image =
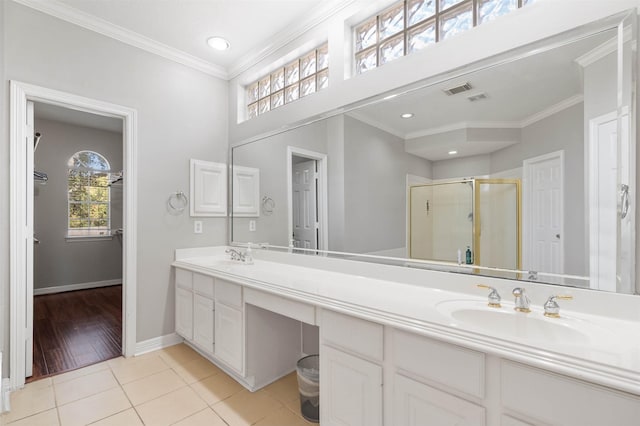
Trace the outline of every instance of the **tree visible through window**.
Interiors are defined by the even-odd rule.
[[[110,165],[106,158],[98,153],[90,151],[81,151],[74,154],[68,162],[68,236],[90,236],[109,235],[110,231]]]

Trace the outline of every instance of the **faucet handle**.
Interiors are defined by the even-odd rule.
[[[490,292],[488,296],[488,306],[494,308],[500,308],[501,306],[501,298],[499,294],[496,289],[490,286],[484,285],[479,283],[476,287],[490,290]]]
[[[557,299],[562,300],[572,300],[574,296],[568,295],[553,295],[548,298],[544,305],[544,316],[552,318],[559,318],[560,316],[559,311],[560,307],[556,301]]]

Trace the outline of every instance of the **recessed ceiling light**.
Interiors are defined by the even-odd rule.
[[[412,113],[403,113],[402,115],[401,113],[401,118],[406,119],[412,118],[415,115]]]
[[[207,39],[207,44],[213,49],[222,51],[226,50],[230,48],[230,43],[225,39],[221,37],[215,36],[216,37],[211,37]]]
[[[458,153],[456,150],[452,150],[447,153],[450,155],[454,155]]]

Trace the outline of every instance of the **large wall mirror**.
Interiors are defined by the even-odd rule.
[[[550,283],[635,294],[635,240],[636,148],[635,119],[636,15],[632,14],[607,19],[449,74],[357,106],[348,106],[341,113],[250,142],[235,144],[231,151],[233,168],[259,173],[259,210],[251,218],[232,214],[231,243],[266,243],[303,253],[340,252],[368,261],[398,262],[402,265]],[[252,185],[232,186],[234,200],[241,200],[256,192]]]

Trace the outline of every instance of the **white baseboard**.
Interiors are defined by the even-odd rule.
[[[0,387],[0,413],[10,410],[10,378],[6,378],[1,380]]]
[[[122,278],[118,279],[115,279],[91,282],[57,286],[53,286],[41,288],[34,288],[34,295],[40,295],[58,293],[79,290],[95,288],[104,287],[115,285],[122,284]]]
[[[184,340],[183,338],[175,333],[170,334],[150,339],[145,341],[139,342],[136,345],[134,356],[137,356],[167,347],[182,343]]]

